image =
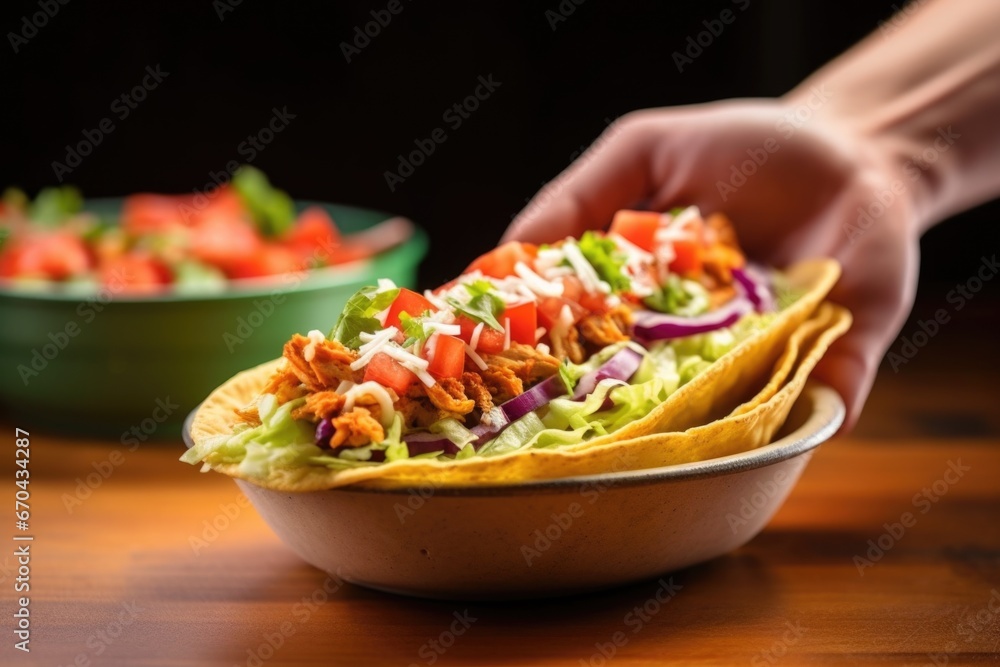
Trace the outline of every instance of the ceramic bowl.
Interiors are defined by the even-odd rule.
[[[120,439],[125,443],[178,435],[185,416],[216,386],[241,370],[274,358],[293,332],[305,332],[326,321],[331,327],[347,299],[359,288],[383,277],[411,287],[427,245],[426,235],[418,229],[409,241],[365,261],[311,271],[306,278],[289,275],[269,281],[239,281],[223,292],[208,294],[175,294],[139,297],[117,295],[0,289],[0,399],[0,408],[23,423],[75,433],[87,433]],[[327,209],[344,232],[362,231],[391,216],[384,213],[345,206],[317,204]],[[121,200],[90,200],[86,208],[103,216],[116,216]],[[299,208],[317,203],[298,202]]]
[[[790,493],[816,447],[834,434],[844,418],[844,403],[832,389],[811,380],[773,443],[741,454],[689,464],[504,486],[418,487],[390,491],[347,487],[317,492],[297,493],[277,492],[240,480],[236,482],[274,532],[306,562],[358,585],[411,596],[450,599],[513,599],[567,595],[612,587],[651,578],[720,556],[748,542],[765,526]]]

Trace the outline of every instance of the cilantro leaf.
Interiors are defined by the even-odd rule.
[[[373,333],[384,328],[375,315],[389,307],[399,294],[399,288],[379,292],[377,287],[367,286],[359,290],[348,300],[329,337],[340,342],[348,348],[355,349],[361,346],[360,333]]]
[[[474,321],[483,323],[496,330],[503,330],[495,316],[504,311],[505,303],[493,288],[492,284],[485,280],[478,280],[462,285],[472,298],[466,304],[453,297],[449,297],[445,300],[459,313]]]
[[[402,347],[408,347],[420,341],[426,341],[429,337],[429,333],[424,327],[421,317],[413,317],[405,312],[400,312],[399,317],[403,333],[406,338]]]
[[[615,243],[610,239],[604,238],[592,232],[588,231],[579,239],[578,246],[585,259],[592,265],[600,278],[609,284],[614,292],[620,292],[627,291],[632,283],[623,271],[626,260],[624,254],[618,252]]]

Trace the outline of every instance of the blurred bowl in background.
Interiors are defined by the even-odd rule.
[[[239,371],[281,355],[282,346],[293,333],[315,329],[330,330],[347,299],[359,288],[386,277],[405,287],[415,285],[416,270],[427,249],[427,235],[416,227],[410,239],[367,260],[262,280],[236,281],[219,293],[174,293],[152,296],[110,295],[107,290],[88,292],[0,289],[0,398],[0,409],[21,426],[119,438],[124,444],[177,435],[184,418],[211,390]],[[347,206],[296,201],[297,208],[319,205],[328,211],[344,234],[363,231],[391,217],[385,213]],[[89,199],[85,209],[103,216],[116,216],[121,199]]]

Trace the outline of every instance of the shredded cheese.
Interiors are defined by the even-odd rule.
[[[611,292],[610,285],[605,281],[601,280],[595,269],[584,256],[575,242],[568,240],[563,245],[564,253],[584,287],[586,291],[593,293],[600,293],[607,294]]]
[[[563,284],[546,280],[543,278],[522,262],[517,262],[514,269],[516,274],[524,281],[524,285],[529,291],[544,297],[557,297],[562,296],[564,289]]]
[[[375,355],[385,347],[400,331],[395,327],[389,327],[375,334],[370,334],[362,332],[359,337],[364,342],[359,348],[360,356],[349,366],[353,370],[358,370],[368,364]]]
[[[467,344],[465,344],[465,349],[466,353],[481,370],[485,370],[489,367],[479,354],[477,354],[475,350]]]
[[[470,338],[469,346],[475,351],[478,347],[479,340],[482,333],[484,327],[484,323],[480,322],[475,327]]]
[[[507,351],[510,347],[511,342],[510,325],[510,318],[504,318],[504,345],[503,349]]]
[[[325,335],[320,331],[315,329],[309,331],[307,335],[309,342],[303,350],[303,357],[306,362],[312,362],[315,357],[316,345],[325,341],[326,339]]]
[[[367,381],[353,387],[344,394],[345,398],[343,412],[347,412],[353,409],[357,398],[364,395],[370,396],[375,399],[380,408],[380,421],[385,428],[391,427],[395,412],[393,405],[398,398],[393,390],[388,389],[373,381]]]

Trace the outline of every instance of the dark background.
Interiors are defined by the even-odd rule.
[[[728,97],[779,95],[890,17],[898,4],[860,0],[819,3],[790,0],[752,0],[742,13],[730,0],[702,2],[583,2],[553,30],[545,13],[560,2],[427,2],[400,0],[405,8],[348,63],[339,47],[388,3],[384,0],[351,3],[242,1],[234,7],[210,0],[162,3],[68,1],[15,55],[7,33],[23,30],[22,17],[40,11],[36,2],[4,2],[2,28],[4,138],[0,185],[17,184],[32,193],[55,182],[52,164],[107,116],[117,128],[66,178],[90,196],[110,196],[144,190],[184,192],[204,188],[210,171],[222,171],[247,136],[265,126],[275,108],[285,107],[297,117],[252,162],[295,197],[348,203],[406,215],[429,230],[433,244],[420,276],[425,287],[443,281],[496,242],[507,223],[539,186],[556,174],[615,117],[635,108],[694,103]],[[997,248],[996,202],[961,216],[926,236],[922,286],[948,288],[972,275],[983,252]],[[397,157],[442,124],[442,112],[474,91],[478,76],[490,74],[503,85],[406,180],[391,193],[383,173],[397,168]],[[670,56],[726,8],[736,9],[737,18],[680,74]],[[158,65],[170,75],[123,121],[109,110],[113,101],[141,81],[146,67]]]

